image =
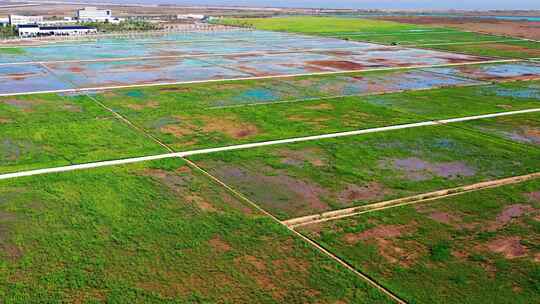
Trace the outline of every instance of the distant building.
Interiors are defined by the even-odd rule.
[[[49,36],[65,36],[82,35],[93,34],[97,33],[97,29],[95,28],[84,26],[50,26],[28,25],[19,25],[18,30],[19,36],[24,38],[28,37]]]
[[[182,15],[177,15],[177,19],[184,20],[203,20],[207,19],[207,17],[206,15],[198,14],[180,14]]]
[[[120,19],[112,16],[112,11],[107,9],[108,10],[103,10],[92,7],[85,7],[85,8],[78,10],[76,18],[77,18],[79,22],[104,22],[117,23],[121,21]]]
[[[43,22],[44,18],[43,16],[31,16],[13,15],[9,15],[9,24],[13,26],[25,25],[28,24],[39,24]]]

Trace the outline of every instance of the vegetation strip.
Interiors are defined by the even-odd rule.
[[[206,109],[216,110],[220,109],[237,108],[255,106],[265,106],[282,104],[289,103],[295,103],[302,102],[323,100],[327,100],[350,97],[358,97],[367,96],[382,95],[399,93],[410,92],[425,91],[452,87],[453,88],[460,87],[481,86],[490,84],[490,82],[486,82],[477,80],[471,78],[459,77],[467,80],[477,81],[479,83],[473,83],[463,84],[448,86],[439,86],[424,88],[401,90],[389,91],[366,93],[357,94],[341,95],[337,95],[318,97],[303,98],[299,99],[284,100],[273,102],[266,102],[246,103],[234,105],[216,106],[209,107]],[[502,83],[507,81],[502,80],[501,81],[497,81],[497,83]],[[536,79],[535,77],[530,80]],[[514,80],[508,80],[511,81],[516,81]],[[432,73],[437,73],[433,72],[429,71]]]
[[[410,205],[452,196],[458,195],[469,192],[518,183],[533,179],[540,178],[540,172],[530,174],[476,183],[474,184],[436,191],[377,203],[361,206],[326,212],[318,214],[300,217],[283,221],[284,224],[292,228],[350,217],[363,213],[387,209],[405,205]]]
[[[403,129],[427,126],[433,126],[466,121],[529,113],[540,112],[540,108],[533,108],[524,110],[505,112],[465,117],[441,120],[434,120],[421,122],[358,130],[318,135],[285,139],[244,144],[179,152],[140,157],[96,162],[81,164],[57,167],[33,170],[4,174],[0,174],[0,180],[20,177],[62,172],[93,168],[116,165],[120,165],[139,162],[176,157],[186,157],[194,155],[205,154],[253,148],[267,146],[300,142],[332,138],[343,137]]]
[[[372,286],[376,288],[396,302],[400,304],[406,304],[406,302],[400,298],[390,290],[386,288],[365,274],[359,271],[351,265],[324,248],[316,242],[290,227],[270,213],[265,210],[247,197],[208,172],[190,160],[182,158],[192,167],[226,189],[238,198],[244,201],[264,214],[276,222],[284,226],[295,235],[299,237],[307,243],[322,253],[346,268],[367,282]]]
[[[252,80],[275,79],[291,78],[295,77],[310,76],[336,75],[352,73],[378,71],[385,71],[404,70],[430,68],[476,65],[486,64],[523,62],[525,60],[519,59],[500,59],[498,60],[491,60],[471,62],[452,63],[432,65],[417,65],[406,67],[388,67],[367,69],[340,71],[309,73],[293,74],[266,76],[246,77],[227,79],[215,79],[190,81],[168,82],[163,82],[140,84],[111,86],[97,87],[81,88],[54,90],[25,92],[0,94],[0,97],[30,95],[52,93],[69,93],[104,90],[109,90],[127,88],[149,87],[158,86],[188,84],[215,83],[239,81]]]

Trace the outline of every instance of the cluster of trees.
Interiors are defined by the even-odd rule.
[[[94,27],[100,32],[110,32],[133,31],[142,31],[155,30],[160,29],[158,25],[144,21],[122,21],[121,23],[115,24],[107,22],[90,22],[82,23],[79,25]]]
[[[17,36],[17,32],[15,28],[16,27],[8,26],[0,26],[0,38],[6,38],[10,37]]]

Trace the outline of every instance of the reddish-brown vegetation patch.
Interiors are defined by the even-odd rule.
[[[448,224],[459,221],[460,219],[458,216],[451,214],[447,212],[437,211],[433,211],[435,212],[430,213],[429,217],[434,220],[438,222]]]
[[[525,256],[529,250],[521,244],[521,238],[516,236],[513,237],[509,237],[499,238],[494,240],[490,242],[486,245],[487,249],[493,252],[502,254],[505,258],[511,259]]]
[[[306,109],[315,110],[333,110],[334,108],[335,107],[331,104],[327,103],[320,103],[322,104],[313,105],[309,105],[305,106]]]
[[[310,163],[313,166],[318,167],[322,167],[327,164],[327,160],[320,156],[323,152],[319,149],[313,148],[307,148],[309,149],[295,150],[285,149],[279,150],[278,155],[280,155],[282,158],[281,162],[284,164],[296,166],[302,166],[306,162]]]
[[[512,219],[517,218],[521,216],[534,210],[533,206],[522,204],[515,204],[508,206],[497,216],[495,221],[489,225],[487,229],[490,231],[494,231],[503,227],[507,225]]]
[[[222,240],[220,236],[216,236],[210,240],[209,241],[209,245],[218,252],[226,252],[230,251],[232,247],[231,248],[230,244],[223,240]]]
[[[370,182],[362,185],[350,184],[349,183],[346,187],[338,196],[339,200],[344,203],[349,203],[357,201],[368,201],[372,200],[381,199],[389,192],[381,183],[375,182]]]
[[[154,101],[151,101],[146,103],[140,104],[128,104],[127,107],[134,110],[143,110],[149,108],[155,108],[159,107],[159,103]]]
[[[28,101],[15,99],[10,99],[12,100],[4,100],[0,101],[1,102],[3,103],[14,107],[25,112],[30,112],[32,111],[33,103]]]
[[[291,211],[304,210],[310,213],[321,211],[328,210],[329,206],[321,199],[328,194],[326,190],[322,188],[318,185],[301,179],[291,177],[280,171],[276,171],[268,168],[260,168],[251,170],[247,170],[239,167],[234,167],[222,165],[215,168],[212,173],[224,181],[241,189],[246,193],[251,193],[253,199],[261,204],[284,211]],[[263,172],[268,172],[272,174],[267,175]]]
[[[322,60],[320,61],[308,61],[307,64],[315,65],[316,66],[327,67],[336,69],[341,70],[359,70],[364,69],[367,67],[365,65],[358,63],[355,62],[342,60],[343,61],[326,60]]]
[[[540,191],[536,191],[528,193],[526,195],[531,201],[540,202]]]
[[[403,225],[379,225],[379,226],[369,229],[359,233],[349,233],[345,234],[343,238],[346,243],[351,244],[355,244],[360,241],[363,240],[381,238],[396,238],[400,236],[405,232],[410,231],[410,227]]]
[[[476,171],[463,162],[459,161],[437,163],[433,163],[414,157],[398,159],[387,159],[380,162],[380,166],[384,168],[390,167],[396,169],[405,173],[408,178],[415,180],[425,180],[431,178],[433,175],[450,179],[475,175]]]
[[[177,117],[179,122],[175,124],[169,124],[161,127],[160,129],[162,132],[171,134],[177,137],[181,137],[201,132],[207,133],[216,132],[222,133],[230,137],[237,139],[245,138],[254,136],[259,133],[259,129],[254,124],[239,121],[239,119],[235,117],[225,117],[217,119],[212,117],[202,116],[194,116],[189,118]],[[195,121],[201,122],[199,126]]]
[[[63,110],[64,109],[70,112],[82,112],[82,107],[78,105],[68,104],[67,104],[63,106]]]

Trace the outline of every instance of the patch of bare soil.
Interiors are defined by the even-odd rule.
[[[181,121],[175,124],[169,124],[161,127],[160,129],[162,132],[171,134],[177,137],[180,137],[193,134],[200,132],[210,133],[215,132],[223,133],[232,138],[239,139],[253,136],[259,133],[258,129],[255,125],[245,122],[241,122],[235,117],[225,117],[217,119],[213,117],[201,116],[195,116],[190,118],[176,117]],[[193,121],[198,121],[202,122],[202,126],[197,126]]]
[[[314,148],[308,148],[306,149],[297,150],[283,149],[278,151],[278,153],[282,158],[281,162],[284,164],[296,166],[303,166],[305,161],[309,163],[315,167],[322,167],[327,165],[327,160],[321,157],[321,154],[325,154],[322,150]]]
[[[407,232],[411,232],[411,227],[406,225],[379,225],[379,226],[369,229],[359,233],[348,233],[343,236],[343,240],[347,243],[353,245],[360,241],[365,240],[371,239],[388,238],[396,238]]]
[[[142,104],[131,104],[127,105],[128,108],[139,111],[139,110],[143,110],[149,108],[153,109],[159,107],[159,103],[154,101],[152,101]]]
[[[193,204],[203,211],[212,212],[218,211],[217,210],[214,205],[199,195],[193,194],[190,195],[185,198],[188,202]]]
[[[453,179],[463,177],[471,176],[475,175],[476,171],[463,162],[459,161],[437,163],[433,163],[414,157],[398,159],[386,159],[381,161],[379,166],[385,168],[392,168],[404,172],[408,178],[419,181],[429,179],[433,176],[444,177],[444,178]]]
[[[212,173],[224,181],[240,189],[246,193],[250,193],[254,200],[271,208],[277,208],[284,211],[295,211],[299,209],[305,209],[310,211],[310,213],[320,211],[328,210],[329,206],[321,198],[329,193],[317,184],[288,176],[279,171],[275,172],[270,170],[273,175],[264,175],[265,168],[259,168],[258,172],[237,167],[233,167],[224,165],[215,169]]]
[[[192,178],[190,175],[182,174],[179,172],[173,172],[157,169],[148,169],[144,171],[145,175],[155,178],[166,185],[170,189],[177,193],[185,193],[188,187],[187,187],[190,183]]]
[[[309,105],[305,106],[306,109],[315,110],[333,110],[334,108],[335,107],[331,104],[325,103],[320,103],[322,104],[313,105]]]
[[[4,118],[0,118],[0,124],[7,124],[12,122],[12,120],[10,119]]]
[[[32,112],[33,104],[32,102],[21,100],[15,99],[11,99],[13,100],[4,100],[0,101],[1,102],[3,103],[14,107],[25,112]]]
[[[496,217],[495,221],[487,226],[487,231],[495,231],[505,226],[515,218],[517,218],[521,216],[534,210],[532,206],[524,204],[515,204],[508,206]]]
[[[458,216],[451,214],[447,212],[438,211],[434,211],[428,216],[432,219],[438,222],[442,223],[449,224],[453,222],[459,221],[460,219]]]
[[[540,202],[540,191],[536,191],[528,193],[526,195],[529,199],[530,200],[536,202]]]
[[[526,247],[521,244],[521,238],[516,236],[512,237],[506,237],[497,239],[490,242],[486,245],[487,249],[493,252],[502,254],[505,258],[511,259],[526,256],[528,251]]]
[[[209,241],[210,246],[218,252],[223,253],[221,252],[226,252],[230,251],[232,247],[231,248],[230,244],[223,240],[222,240],[220,236],[216,236],[210,240]]]
[[[82,112],[82,107],[77,105],[69,104],[67,104],[63,106],[63,110],[64,109],[70,112]]]
[[[350,184],[349,183],[346,187],[338,196],[340,202],[348,204],[357,201],[368,201],[385,198],[383,197],[389,192],[381,183],[375,182],[370,182],[362,185]]]

